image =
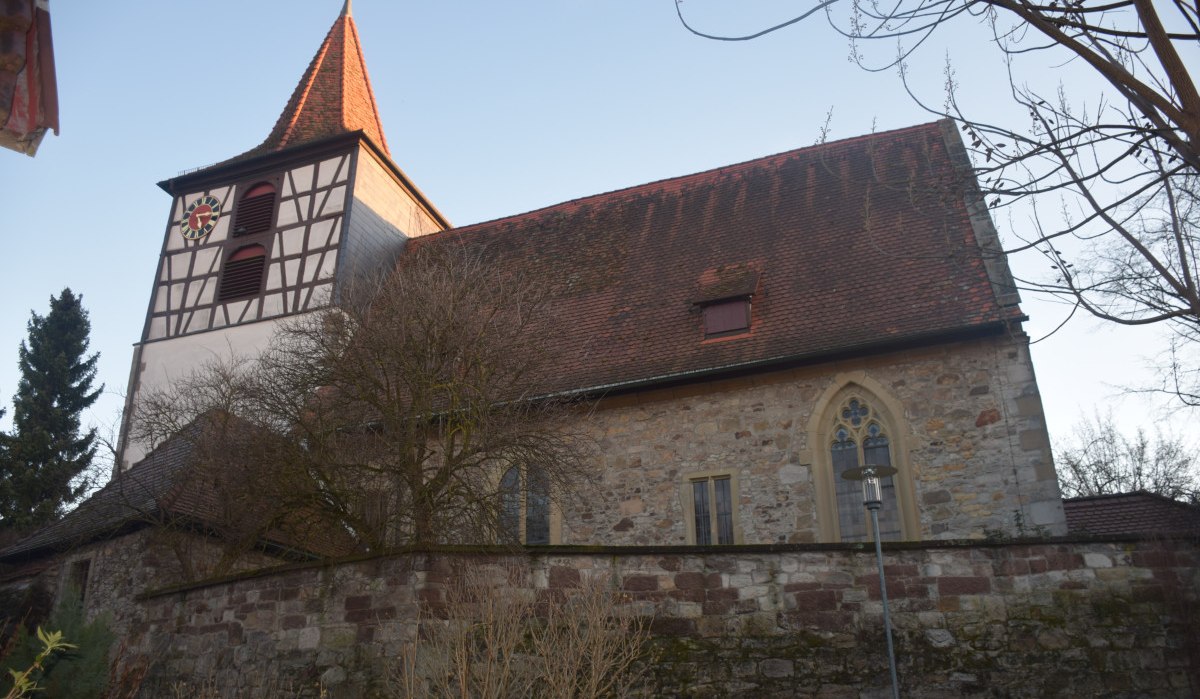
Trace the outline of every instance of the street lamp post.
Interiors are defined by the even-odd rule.
[[[862,467],[850,469],[843,473],[842,477],[848,480],[860,481],[862,485],[864,505],[871,515],[879,579],[890,675],[893,699],[900,698],[885,577],[878,517],[878,512],[882,505],[882,497],[880,479],[894,475],[898,471],[894,467],[867,465]]]

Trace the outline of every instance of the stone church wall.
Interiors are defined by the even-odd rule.
[[[312,697],[321,681],[332,699],[380,696],[386,671],[417,632],[417,620],[435,624],[438,601],[465,565],[517,565],[521,571],[514,594],[551,595],[590,576],[607,576],[623,591],[623,612],[650,620],[658,660],[642,686],[649,696],[859,697],[886,693],[887,675],[875,559],[871,547],[852,545],[782,545],[728,549],[675,547],[590,549],[557,547],[515,553],[498,551],[409,553],[349,562],[287,567],[242,578],[178,588],[109,603],[124,618],[126,662],[150,664],[142,696],[160,696],[176,682],[216,684],[230,696],[254,696],[264,685],[290,683]],[[1185,697],[1200,694],[1200,638],[1195,633],[1200,590],[1200,540],[1067,541],[1013,543],[953,542],[891,545],[884,551],[903,697],[1033,697],[1126,696]]]
[[[697,473],[725,473],[734,476],[741,499],[736,505],[741,543],[762,544],[837,541],[819,523],[820,502],[831,509],[831,499],[822,495],[821,468],[827,472],[832,403],[819,404],[844,386],[862,386],[868,395],[893,404],[890,426],[894,460],[913,487],[909,513],[918,524],[910,539],[981,538],[988,534],[1065,533],[1065,524],[1040,401],[1025,338],[1006,335],[662,390],[601,400],[585,424],[597,443],[601,465],[597,484],[562,506],[564,544],[668,545],[690,543],[685,529],[686,511],[684,484]]]

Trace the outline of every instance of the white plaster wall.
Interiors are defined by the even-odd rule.
[[[408,238],[426,235],[441,230],[440,226],[411,194],[404,189],[396,180],[366,149],[362,147],[359,154],[354,189],[354,198],[369,207],[373,212],[405,234]]]
[[[169,387],[172,382],[212,363],[238,358],[252,358],[264,350],[283,320],[273,319],[242,325],[226,327],[219,331],[199,333],[146,343],[142,346],[140,367],[134,367],[138,380],[130,382],[134,395],[129,404],[136,405],[137,397],[151,391]],[[125,468],[140,461],[147,454],[147,445],[130,441],[126,445],[121,458],[121,467]],[[127,410],[124,420],[128,421],[130,417]]]

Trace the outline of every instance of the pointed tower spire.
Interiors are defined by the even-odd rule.
[[[271,132],[264,142],[245,155],[257,155],[340,134],[360,130],[386,154],[390,156],[361,49],[359,37],[351,13],[351,0],[346,0],[339,16],[330,29]]]

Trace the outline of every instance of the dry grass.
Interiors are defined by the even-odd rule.
[[[196,683],[177,681],[171,684],[165,698],[170,699],[225,699],[232,697],[252,696],[256,699],[293,699],[301,694],[291,681],[285,682],[274,679],[269,680],[265,686],[254,690],[254,694],[233,693],[223,692],[214,677],[208,677]],[[318,686],[316,696],[320,699],[327,699],[328,693],[324,687]]]
[[[524,572],[516,568],[468,568],[447,591],[440,617],[421,620],[419,637],[407,645],[392,669],[389,686],[391,696],[418,699],[498,699],[512,697],[580,698],[623,697],[642,675],[648,632],[644,624],[620,613],[621,593],[614,589],[609,576],[586,578],[579,587],[553,591],[539,601],[531,590],[523,589]]]

